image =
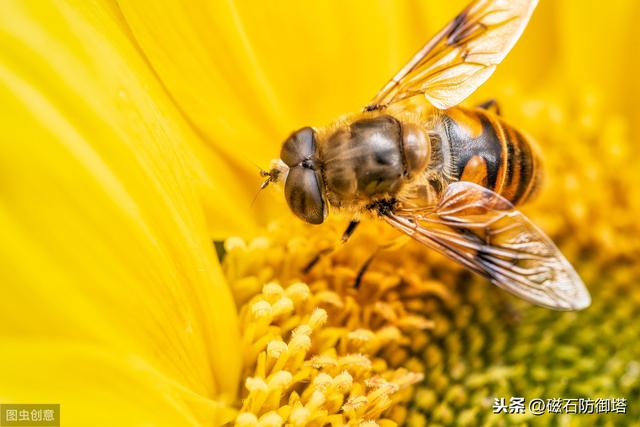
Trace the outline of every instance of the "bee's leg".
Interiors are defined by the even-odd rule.
[[[311,260],[301,271],[305,274],[309,273],[314,266],[322,259],[322,257],[332,252],[335,248],[325,248],[317,253]]]
[[[363,109],[364,112],[370,112],[374,111],[381,110],[385,109],[387,107],[385,105],[377,104],[370,104],[366,106]]]
[[[358,289],[360,286],[363,277],[365,273],[373,261],[375,257],[379,254],[380,250],[380,248],[379,247],[376,251],[371,254],[363,264],[359,270],[356,276],[356,278],[354,284],[354,288]]]
[[[335,247],[330,248],[326,248],[318,252],[314,257],[303,269],[303,273],[307,274],[322,258],[322,257],[327,255],[337,249],[338,245],[333,246]],[[346,243],[353,234],[360,222],[360,221],[356,219],[352,219],[343,233],[341,239],[340,243],[342,244]]]
[[[341,243],[346,243],[351,236],[353,234],[357,227],[360,223],[360,221],[356,219],[352,219],[343,233],[341,239]]]
[[[378,247],[367,259],[363,264],[357,273],[354,285],[356,289],[360,286],[364,275],[371,264],[374,260],[382,251],[389,250],[397,249],[405,244],[411,239],[406,235],[402,235],[395,238],[389,242],[385,244]]]
[[[476,106],[479,108],[484,109],[490,111],[499,116],[500,114],[500,110],[499,105],[496,100],[492,98]]]

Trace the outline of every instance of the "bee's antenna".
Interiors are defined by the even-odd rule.
[[[260,191],[264,189],[271,183],[275,183],[286,177],[288,171],[288,167],[285,163],[278,159],[273,161],[269,170],[265,170],[256,165],[260,171],[260,175],[267,178],[262,182],[251,203],[252,207],[260,192]]]
[[[260,175],[267,178],[262,183],[256,192],[256,193],[252,200],[250,207],[254,207],[253,206],[257,198],[261,191],[262,190],[266,188],[271,182],[275,180],[275,172],[271,172],[263,170],[263,169],[258,167],[260,170]]]
[[[262,170],[261,168],[260,173],[261,177],[266,177],[265,181],[261,184],[260,189],[261,190],[267,187],[270,183],[276,181],[277,171],[272,170],[270,171]]]
[[[258,196],[263,188],[263,186],[261,186],[256,192],[251,202],[250,207],[251,208],[252,208],[254,204],[257,199]]]

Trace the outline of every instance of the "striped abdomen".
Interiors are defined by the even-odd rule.
[[[484,109],[469,109],[457,107],[443,112],[440,124],[442,131],[442,150],[448,150],[451,156],[443,156],[447,164],[443,165],[449,180],[461,180],[474,182],[489,188],[509,200],[515,205],[523,203],[533,195],[539,187],[541,179],[541,162],[533,146],[533,141],[515,128],[507,124],[498,116]]]

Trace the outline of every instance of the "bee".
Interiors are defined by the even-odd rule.
[[[344,236],[351,233],[364,213],[370,213],[423,244],[487,278],[496,285],[534,304],[557,310],[579,310],[590,306],[590,295],[578,274],[547,235],[514,207],[533,197],[541,182],[541,158],[530,136],[505,121],[491,104],[470,108],[458,105],[487,80],[521,35],[537,4],[537,0],[474,0],[441,30],[385,85],[361,112],[347,115],[326,127],[305,127],[292,133],[283,143],[279,159],[273,161],[262,188],[271,182],[284,181],[284,195],[292,212],[307,223],[320,225],[329,214],[329,208],[343,210],[355,215]]]

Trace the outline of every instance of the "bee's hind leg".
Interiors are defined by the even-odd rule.
[[[314,257],[303,269],[303,273],[308,274],[314,266],[325,256],[336,250],[339,245],[336,245],[330,248],[326,248],[318,252]],[[343,233],[340,242],[342,244],[346,243],[351,236],[352,236],[360,222],[358,219],[352,219]]]
[[[479,108],[487,110],[499,116],[501,115],[501,111],[498,103],[496,99],[492,98],[488,100],[477,105],[477,108]]]

